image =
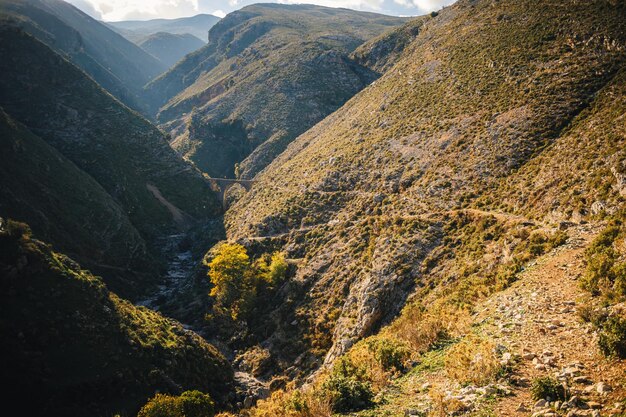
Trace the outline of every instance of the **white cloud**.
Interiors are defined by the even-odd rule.
[[[227,15],[226,14],[223,10],[216,10],[212,12],[213,15],[218,17],[223,18]]]
[[[89,6],[106,21],[127,20],[133,19],[142,20],[161,17],[172,18],[188,16],[200,13],[200,9],[198,4],[198,0],[67,0],[83,10],[85,10],[85,3]]]

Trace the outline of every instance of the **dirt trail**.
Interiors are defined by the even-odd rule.
[[[181,230],[185,230],[189,225],[192,219],[189,215],[185,213],[166,199],[165,198],[157,187],[151,184],[146,184],[147,189],[151,192],[156,199],[165,207],[166,207],[171,214],[175,223]]]
[[[609,411],[613,404],[626,397],[626,361],[615,361],[603,357],[599,351],[596,336],[589,325],[581,323],[575,308],[589,296],[580,288],[577,279],[583,271],[584,249],[597,233],[599,228],[586,225],[568,231],[570,238],[567,243],[540,258],[519,275],[519,280],[512,287],[493,296],[483,304],[475,322],[484,322],[485,333],[491,336],[498,343],[509,348],[512,353],[522,357],[513,377],[522,386],[514,387],[511,395],[500,400],[494,410],[497,416],[515,416],[530,415],[539,411],[530,395],[530,384],[536,377],[551,376],[564,378],[567,373],[572,393],[588,404],[598,403],[597,407],[602,406],[600,412],[588,409],[577,411],[577,415],[612,415]],[[597,386],[601,381],[613,388],[609,393],[599,393]],[[588,379],[583,383],[572,382],[576,375]],[[564,416],[568,412],[560,411]]]

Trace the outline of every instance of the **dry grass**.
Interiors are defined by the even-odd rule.
[[[429,416],[436,417],[446,417],[451,415],[455,415],[459,412],[465,410],[465,406],[460,400],[447,398],[446,392],[439,388],[434,388],[429,394],[432,404],[432,408],[429,413]]]
[[[451,378],[463,384],[467,384],[484,385],[495,381],[502,368],[502,366],[496,354],[496,345],[490,340],[484,339],[475,335],[469,335],[461,341],[449,349],[446,355],[445,362],[445,367],[447,375]]]
[[[283,391],[284,390],[275,391],[268,399],[259,401],[255,408],[245,411],[244,417],[330,417],[332,414],[331,404],[328,400],[321,397],[318,391],[314,386],[308,389],[293,390]]]
[[[466,311],[457,309],[451,306],[443,305],[427,310],[419,305],[411,304],[404,308],[401,315],[392,324],[387,330],[390,333],[410,344],[415,351],[421,353],[426,351],[441,341],[462,333],[469,322],[469,315]]]

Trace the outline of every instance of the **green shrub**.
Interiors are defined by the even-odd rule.
[[[409,359],[411,352],[407,343],[395,339],[387,338],[373,338],[366,341],[367,347],[373,354],[375,358],[386,371],[394,370],[403,370],[405,362]]]
[[[551,377],[542,377],[534,380],[532,384],[531,391],[532,398],[536,400],[543,399],[550,399],[551,401],[558,400],[562,401],[566,399],[567,395],[566,389],[555,379]]]
[[[213,417],[215,413],[214,403],[210,396],[199,391],[185,391],[178,397],[165,394],[157,394],[145,404],[139,412],[137,417]]]
[[[373,405],[373,394],[371,386],[368,382],[364,382],[353,376],[346,376],[339,373],[334,373],[322,384],[322,391],[325,397],[331,401],[333,411],[342,413],[367,409]]]
[[[621,358],[626,358],[626,318],[614,316],[615,317],[608,317],[601,326],[601,330],[600,334],[599,343],[600,348],[603,353],[608,356],[615,356]]]
[[[181,403],[184,417],[212,417],[215,413],[215,404],[209,395],[196,390],[190,391],[183,392],[179,398]]]
[[[138,417],[171,417],[181,415],[182,411],[176,398],[165,394],[157,394],[146,403],[138,413]]]
[[[586,268],[585,273],[580,281],[583,288],[595,295],[603,294],[608,298],[612,298],[626,296],[626,264],[623,262],[618,262],[619,257],[619,253],[614,249],[613,244],[620,234],[620,228],[617,226],[609,226],[600,233],[585,252]]]

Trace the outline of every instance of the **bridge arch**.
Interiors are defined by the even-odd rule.
[[[214,178],[207,178],[212,189],[214,191],[218,194],[219,199],[224,209],[226,209],[226,203],[225,199],[227,191],[236,185],[240,185],[244,188],[246,192],[249,192],[253,186],[257,181],[251,180],[234,179]]]

